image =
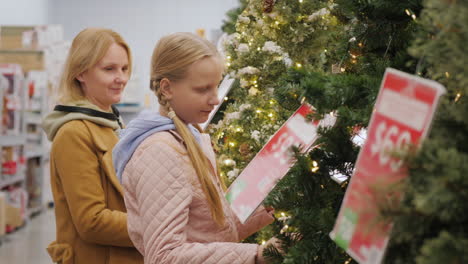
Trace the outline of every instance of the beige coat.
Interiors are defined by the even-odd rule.
[[[53,261],[65,264],[113,264],[122,263],[129,264],[143,263],[142,257],[134,247],[127,230],[127,217],[123,197],[123,190],[115,175],[112,163],[112,149],[118,140],[113,128],[97,124],[87,120],[73,120],[61,125],[53,139],[51,154],[51,185],[55,203],[56,225],[57,232],[56,239],[47,249]]]
[[[139,146],[126,166],[122,176],[126,204],[128,212],[128,225],[130,236],[135,245],[144,256],[146,264],[203,264],[254,264],[257,254],[258,245],[237,243],[273,221],[273,217],[262,207],[243,225],[230,209],[218,180],[214,178],[217,184],[218,191],[222,198],[226,221],[225,225],[221,227],[217,226],[212,217],[207,203],[194,169],[183,144],[178,136],[172,131],[157,132],[143,141]],[[201,145],[204,152],[211,162],[213,168],[216,168],[214,155],[208,134],[201,134]]]

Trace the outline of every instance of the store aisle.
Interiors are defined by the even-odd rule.
[[[40,214],[32,218],[27,225],[14,233],[5,238],[0,246],[0,264],[29,264],[33,263],[42,264],[51,264],[52,262],[46,250],[47,245],[55,239],[55,223],[54,212],[52,209],[48,209]]]

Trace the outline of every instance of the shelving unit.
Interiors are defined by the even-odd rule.
[[[0,106],[0,115],[2,118],[0,124],[0,148],[1,152],[0,187],[2,191],[1,200],[2,205],[1,207],[0,217],[4,217],[0,220],[1,224],[2,222],[0,236],[4,235],[5,231],[7,225],[14,228],[23,224],[26,220],[23,213],[26,209],[25,198],[27,196],[25,187],[26,177],[26,169],[24,161],[24,152],[27,138],[23,131],[22,123],[23,103],[22,96],[24,81],[23,73],[19,65],[10,65],[0,64],[0,101],[2,102]],[[8,205],[10,201],[14,201],[17,207]],[[18,200],[17,194],[21,194],[22,197]],[[15,195],[10,194],[15,193]]]
[[[0,124],[0,150],[2,150],[2,171],[0,171],[0,221],[0,242],[5,229],[4,215],[15,216],[7,221],[20,224],[9,224],[9,231],[13,231],[17,227],[28,222],[31,217],[41,212],[45,206],[52,202],[52,196],[50,188],[49,161],[50,144],[40,126],[43,118],[51,111],[50,95],[53,93],[52,89],[58,81],[70,44],[69,42],[63,41],[63,27],[56,25],[22,26],[0,26],[0,76],[4,75],[1,69],[13,65],[22,69],[12,89],[11,76],[2,79],[3,85],[0,89],[0,113],[2,117]],[[13,109],[8,115],[4,115],[3,111],[8,108]],[[12,207],[19,206],[20,210],[16,213]],[[17,161],[10,161],[12,155],[17,157]],[[15,91],[14,96],[10,95],[11,91]],[[6,108],[4,102],[10,105]]]

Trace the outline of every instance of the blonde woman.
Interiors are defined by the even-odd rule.
[[[176,33],[162,38],[154,49],[151,68],[151,88],[158,97],[160,105],[159,113],[146,112],[130,122],[128,126],[121,134],[121,138],[114,150],[114,165],[123,183],[125,199],[128,213],[128,227],[132,241],[142,254],[147,264],[185,263],[198,264],[204,263],[223,264],[250,263],[264,263],[263,247],[256,244],[243,244],[239,242],[273,221],[272,213],[260,207],[245,224],[241,224],[231,210],[224,196],[225,187],[217,172],[215,157],[209,136],[203,133],[197,124],[205,122],[216,104],[220,104],[217,95],[218,85],[222,78],[223,63],[214,46],[206,40],[190,33]]]
[[[124,88],[129,78],[132,62],[129,47],[119,34],[108,29],[88,28],[79,33],[73,41],[66,63],[60,86],[59,100],[62,104],[56,106],[54,111],[43,120],[43,127],[52,145],[50,157],[51,175],[51,183],[55,206],[56,226],[56,241],[52,242],[47,249],[53,261],[62,264],[79,264],[126,263],[130,264],[143,263],[143,258],[133,245],[127,230],[127,216],[123,196],[123,189],[116,177],[112,162],[112,150],[118,139],[116,132],[122,127],[117,110],[111,105],[119,102]]]

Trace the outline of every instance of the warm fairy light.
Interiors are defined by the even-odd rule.
[[[284,212],[281,212],[281,216],[284,217],[286,216]]]
[[[299,0],[299,3],[303,3],[303,0]]]
[[[273,113],[269,113],[268,115],[270,118],[273,117]]]
[[[274,102],[275,101],[271,100],[269,101],[272,106],[274,103]]]
[[[230,159],[226,159],[225,161],[224,159],[224,164],[227,166],[235,165],[233,164],[235,163],[234,160]]]
[[[405,9],[406,14],[409,16],[411,16],[411,12],[407,9]]]
[[[258,88],[258,85],[256,84],[253,86],[256,88]]]
[[[461,93],[457,93],[457,95],[455,99],[455,103],[456,102],[460,99],[461,95]]]
[[[241,132],[242,130],[243,129],[239,127],[235,130],[238,132]]]
[[[347,70],[343,67],[339,70],[341,70],[341,72],[345,72]]]
[[[318,171],[319,169],[318,163],[316,161],[312,161],[312,166],[311,171],[314,173]]]
[[[361,42],[357,44],[359,45],[358,46],[362,48],[363,47],[363,43]]]
[[[232,148],[233,146],[234,148],[235,144],[234,142],[230,142],[229,144]]]
[[[323,51],[326,53],[329,51],[326,49]]]
[[[257,80],[254,80],[253,83],[256,84],[257,84]]]
[[[232,63],[228,62],[227,61],[226,66],[230,67],[228,66],[231,66],[231,64]]]
[[[302,64],[300,63],[296,63],[296,66],[299,68],[303,67],[302,66]]]
[[[324,185],[321,185],[321,188],[324,189]]]
[[[264,245],[266,244],[266,241],[264,239],[261,244]]]
[[[290,227],[287,225],[285,225],[284,228],[287,229]]]
[[[275,24],[278,25],[279,25],[279,21],[276,21]]]
[[[225,98],[224,96],[224,101],[227,101],[228,99],[227,95]]]
[[[259,47],[256,49],[259,51],[262,49]]]
[[[445,72],[445,76],[448,78],[450,78],[450,76],[449,72]]]
[[[227,60],[228,58],[230,61],[231,57],[232,56],[227,56]]]
[[[414,14],[411,16],[413,20],[416,20],[416,15]]]
[[[258,110],[257,108],[256,113],[261,113],[262,112],[259,108]]]
[[[354,64],[358,63],[357,62],[356,58],[355,60],[354,58],[351,62]]]

